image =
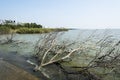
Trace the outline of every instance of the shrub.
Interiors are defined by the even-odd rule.
[[[9,27],[5,27],[3,26],[1,27],[0,28],[0,34],[9,34],[11,30]]]

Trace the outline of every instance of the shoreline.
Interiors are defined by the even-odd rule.
[[[8,53],[1,51],[0,52],[0,61],[2,59],[4,61],[8,62],[8,63],[13,65],[19,68],[20,68],[34,76],[35,76],[41,80],[49,80],[43,76],[45,75],[43,75],[39,72],[33,72],[33,70],[31,70],[35,67],[25,61],[28,59],[33,59],[33,58],[29,56],[25,56],[18,54],[15,52],[6,52]]]

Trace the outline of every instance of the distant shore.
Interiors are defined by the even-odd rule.
[[[21,29],[17,29],[15,32],[19,34],[31,34],[42,33],[40,34],[44,33],[55,32],[65,31],[68,31],[70,29],[60,28],[19,28]]]
[[[43,33],[56,32],[64,31],[68,31],[70,29],[64,28],[45,28],[41,25],[39,25],[35,23],[27,23],[19,24],[11,23],[13,24],[9,23],[4,23],[6,24],[0,24],[0,34],[7,34],[12,33],[25,34],[36,34],[41,33],[39,34]]]

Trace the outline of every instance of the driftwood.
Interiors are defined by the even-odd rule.
[[[35,48],[35,57],[37,58],[38,62],[37,64],[31,63],[33,62],[28,61],[29,63],[35,66],[34,70],[37,71],[41,71],[42,68],[46,66],[49,66],[50,64],[54,64],[58,66],[64,73],[68,75],[71,74],[80,74],[84,76],[87,75],[87,77],[91,80],[100,80],[100,77],[95,74],[92,73],[88,70],[92,68],[92,69],[97,67],[102,68],[106,68],[111,69],[111,68],[115,70],[116,66],[118,66],[118,65],[120,58],[120,52],[119,54],[120,49],[118,48],[120,43],[120,41],[115,42],[113,43],[109,43],[110,40],[108,39],[111,39],[111,36],[104,36],[103,39],[101,39],[95,42],[93,47],[88,45],[89,42],[92,42],[93,34],[91,35],[82,42],[77,42],[75,41],[71,43],[65,41],[61,42],[61,40],[59,43],[59,37],[63,34],[59,33],[55,32],[56,33],[51,33],[43,36],[43,38],[37,41]],[[75,54],[79,53],[82,54],[87,55],[83,52],[86,52],[89,48],[89,50],[91,49],[96,51],[95,55],[94,56],[87,65],[82,67],[77,66],[71,67],[74,68],[80,68],[81,70],[82,71],[73,72],[65,71],[67,70],[63,67],[62,67],[61,63],[66,62],[68,58],[68,62],[69,62],[73,59],[71,57]],[[76,47],[72,47],[77,44],[78,46]],[[112,69],[111,72],[113,71]]]

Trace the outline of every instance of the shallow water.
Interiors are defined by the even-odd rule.
[[[16,52],[22,55],[30,55],[34,54],[34,47],[37,41],[38,40],[40,39],[42,35],[45,35],[43,34],[18,34],[14,35],[13,41],[14,40],[19,42],[23,42],[19,44],[15,43],[12,43],[8,44],[0,45],[0,51],[9,52]],[[114,36],[111,38],[114,38],[118,40],[120,40],[120,29],[116,30],[118,29],[112,29],[106,30],[100,29],[102,30],[70,30],[66,32],[62,32],[65,33],[58,39],[62,40],[71,41],[78,40],[76,41],[80,41],[84,40],[83,41],[87,38],[92,35],[94,35],[95,40],[100,39],[105,35],[110,35]],[[0,39],[6,39],[6,36],[8,37],[8,35],[4,35],[0,35]],[[96,52],[91,52],[94,53]],[[78,58],[79,60],[79,57]]]
[[[16,52],[22,55],[30,55],[34,54],[34,47],[37,41],[38,40],[40,39],[42,35],[45,35],[43,34],[18,34],[14,35],[13,41],[14,40],[19,42],[23,42],[19,44],[13,43],[8,44],[0,45],[0,51],[9,52]],[[107,30],[104,30],[102,29],[100,30],[70,30],[66,32],[62,32],[65,33],[58,39],[62,40],[71,41],[78,40],[76,41],[80,41],[84,40],[83,41],[87,38],[92,35],[94,35],[95,40],[100,39],[105,35],[110,35],[114,36],[111,38],[114,38],[120,40],[120,29],[116,30],[118,29],[109,30],[111,29]],[[8,35],[4,35],[0,35],[0,39],[6,39],[6,36],[8,37]],[[74,59],[75,61],[76,63],[76,59]],[[96,52],[91,52],[94,53]],[[79,57],[78,58],[79,60]]]
[[[34,54],[34,47],[37,40],[40,40],[38,39],[42,36],[40,35],[45,35],[43,34],[16,34],[14,38],[14,40],[15,40],[19,41],[24,42],[19,44],[13,43],[8,44],[0,45],[0,51],[2,51],[6,53],[9,52],[13,52],[17,53],[21,55],[30,55]],[[112,35],[113,37],[114,38],[118,40],[120,40],[120,29],[118,30],[69,30],[68,32],[64,32],[64,35],[59,39],[64,40],[72,41],[76,40],[80,41],[84,40],[88,37],[92,35],[94,35],[95,39],[96,40],[101,38],[105,35]],[[77,56],[79,57],[73,58],[73,62],[71,63],[67,63],[67,65],[72,66],[77,66],[82,65],[82,66],[86,65],[86,64],[89,60],[90,59],[85,59],[81,57]],[[7,35],[2,35],[1,37],[0,35],[0,39],[5,39]],[[86,63],[84,62],[85,60],[86,62]]]

